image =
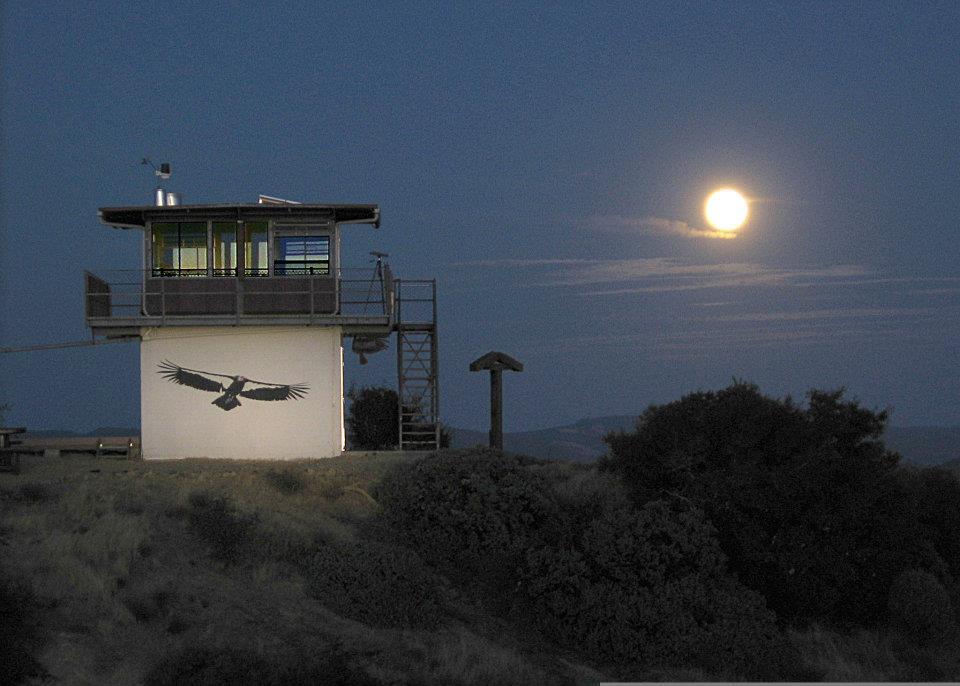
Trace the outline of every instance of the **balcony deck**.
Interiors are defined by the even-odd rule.
[[[382,278],[344,278],[342,273],[336,275],[260,276],[196,276],[162,277],[138,271],[124,271],[110,280],[87,272],[85,276],[85,302],[86,322],[96,336],[136,336],[142,327],[175,326],[238,326],[299,325],[343,327],[345,333],[388,334],[395,326],[394,281],[387,266]]]

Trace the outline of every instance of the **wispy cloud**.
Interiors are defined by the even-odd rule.
[[[587,218],[587,225],[601,230],[668,235],[675,235],[729,240],[737,237],[737,233],[733,231],[720,231],[696,226],[680,220],[652,216],[634,217],[619,215],[595,215]]]
[[[871,307],[869,308],[845,308],[760,312],[747,312],[723,315],[692,317],[688,321],[703,322],[792,322],[808,321],[866,319],[887,319],[905,317],[927,317],[940,315],[941,310],[929,307]]]
[[[687,264],[668,258],[651,259],[613,260],[597,263],[576,265],[555,274],[549,285],[571,285],[600,287],[582,291],[582,295],[619,295],[633,293],[649,293],[724,288],[792,286],[820,281],[863,277],[868,271],[859,265],[841,265],[822,268],[788,269],[747,262],[704,264]]]
[[[842,343],[860,347],[869,341],[871,345],[901,345],[917,350],[937,342],[931,332],[937,330],[940,339],[952,339],[956,332],[941,326],[943,312],[935,308],[843,308],[832,310],[734,314],[728,317],[692,317],[651,327],[639,333],[567,336],[561,337],[541,346],[556,352],[568,354],[596,348],[641,349],[656,357],[673,358],[711,357],[751,348],[759,348]]]
[[[453,266],[527,270],[534,274],[530,280],[536,285],[555,287],[571,286],[588,287],[579,291],[580,296],[615,295],[758,286],[811,286],[823,282],[837,283],[846,280],[862,280],[872,274],[860,265],[839,265],[821,268],[788,269],[747,262],[700,264],[682,262],[673,258],[655,257],[630,259],[592,259],[510,258],[459,262]]]

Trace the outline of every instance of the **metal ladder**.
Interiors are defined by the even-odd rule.
[[[440,446],[439,399],[438,377],[439,371],[437,325],[436,280],[409,280],[395,279],[395,288],[398,389],[400,419],[399,430],[399,446],[401,450],[437,450]]]

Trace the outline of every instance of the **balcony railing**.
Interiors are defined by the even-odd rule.
[[[158,276],[151,271],[130,270],[109,272],[103,277],[87,272],[85,276],[85,306],[87,322],[92,327],[225,324],[296,323],[336,324],[342,322],[390,327],[394,320],[394,282],[388,266],[384,266],[383,275],[370,276],[362,270],[340,270],[335,274],[291,274],[258,277],[171,275]]]

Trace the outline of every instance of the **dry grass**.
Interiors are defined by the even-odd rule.
[[[805,629],[788,631],[788,638],[797,648],[805,667],[823,674],[824,681],[841,682],[924,681],[960,681],[960,637],[954,632],[931,644],[919,645],[911,638],[892,632],[879,632],[860,629],[847,633],[813,625]]]
[[[146,462],[100,459],[69,455],[58,459],[28,458],[20,475],[0,474],[0,538],[4,548],[0,569],[5,577],[26,581],[39,600],[47,642],[38,660],[54,679],[68,683],[137,684],[162,657],[186,646],[250,650],[259,655],[309,655],[321,646],[339,645],[356,665],[382,683],[403,683],[415,678],[424,684],[569,683],[600,677],[550,655],[531,654],[481,635],[456,620],[446,619],[435,632],[379,629],[335,615],[307,594],[296,557],[321,541],[340,544],[364,536],[364,524],[379,511],[374,485],[393,464],[411,458],[396,453],[345,457],[334,460],[286,463],[207,461]],[[197,494],[206,499],[225,498],[232,518],[252,523],[235,531],[240,540],[235,560],[216,557],[208,534],[196,525]],[[461,616],[456,607],[449,607],[450,615]]]
[[[788,634],[791,642],[799,648],[800,655],[805,665],[824,674],[824,679],[828,681],[890,681],[899,670],[901,665],[890,642],[881,638],[878,634],[862,630],[850,635],[846,635],[814,625],[803,631],[794,630]]]

